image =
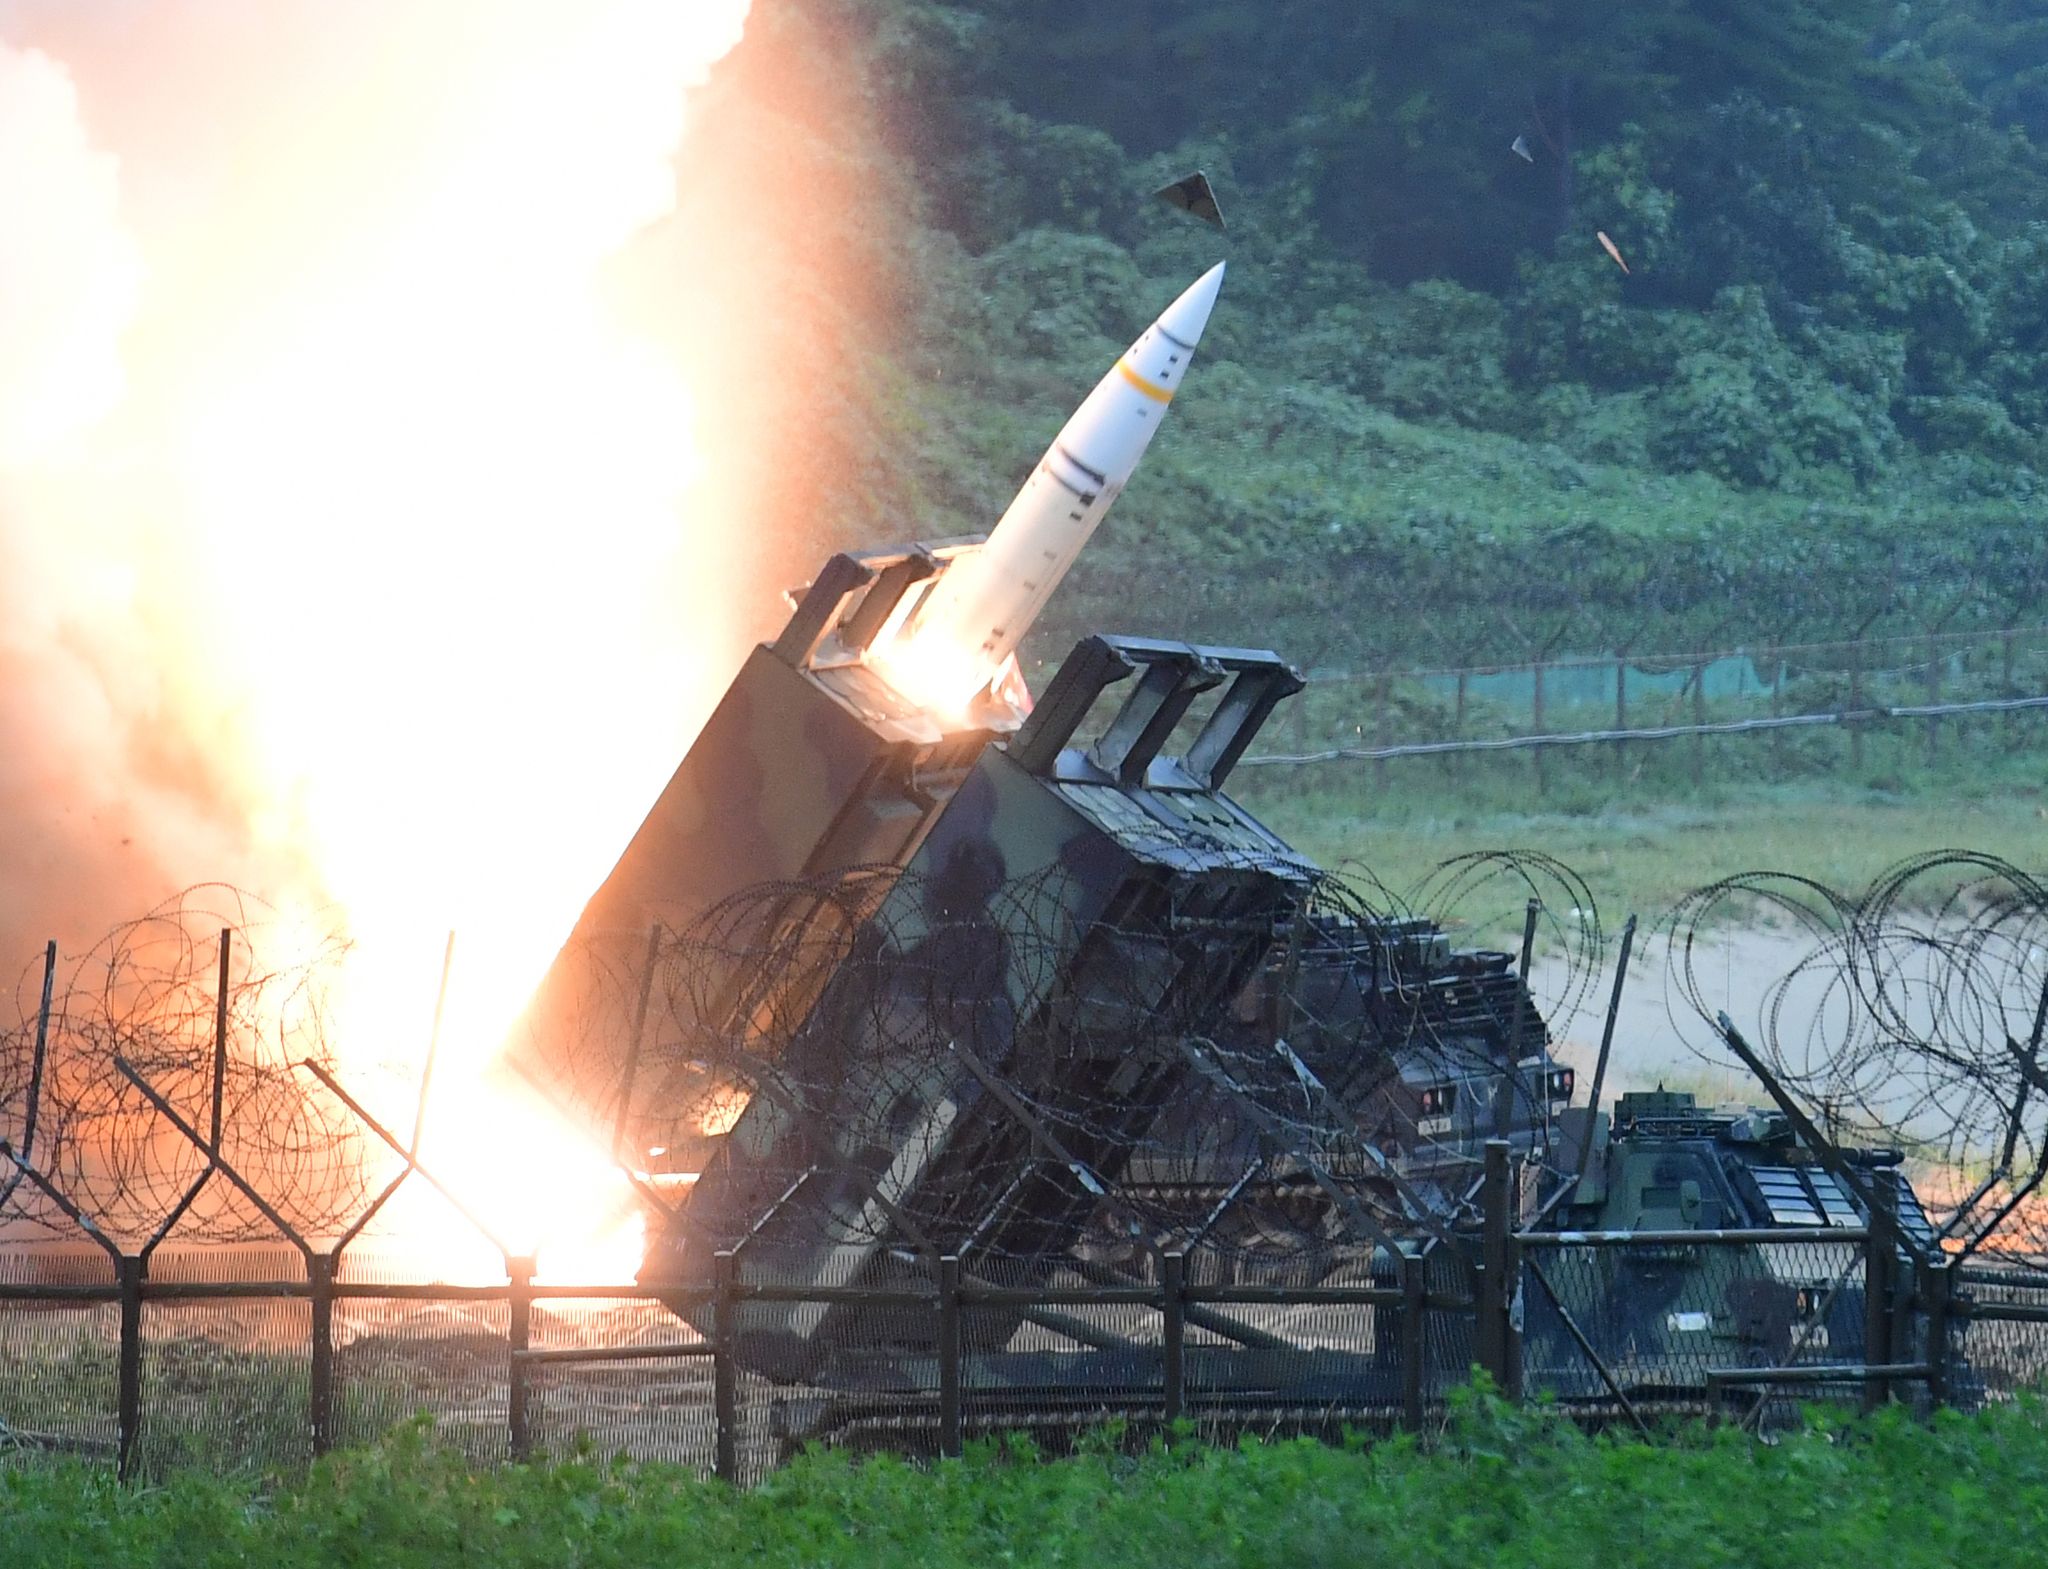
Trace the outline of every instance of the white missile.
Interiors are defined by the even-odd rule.
[[[1217,297],[1225,270],[1220,262],[1189,287],[1150,325],[1070,417],[976,555],[960,561],[937,582],[893,649],[880,657],[894,682],[919,699],[944,708],[964,704],[1001,672],[1046,602],[1132,475],[1181,384]]]

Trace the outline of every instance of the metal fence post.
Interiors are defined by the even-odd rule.
[[[1426,1277],[1424,1261],[1420,1253],[1404,1252],[1401,1256],[1400,1278],[1402,1294],[1400,1329],[1402,1353],[1402,1404],[1404,1424],[1410,1432],[1421,1432],[1424,1420],[1424,1406]]]
[[[1696,789],[1703,785],[1705,768],[1706,738],[1704,731],[1708,716],[1706,684],[1710,656],[1702,651],[1694,667],[1693,680],[1693,720],[1696,730],[1693,739],[1692,781]]]
[[[1533,960],[1533,951],[1542,905],[1539,899],[1532,897],[1527,902],[1517,970],[1518,981],[1508,1036],[1502,1056],[1508,1069],[1494,1093],[1494,1138],[1504,1140],[1511,1127],[1517,1087],[1513,1069],[1522,1059],[1530,996],[1528,980]],[[1538,1085],[1536,1099],[1547,1108],[1548,1100],[1542,1100],[1543,1087]]]
[[[714,1320],[713,1371],[715,1440],[714,1472],[719,1479],[736,1486],[738,1481],[737,1440],[737,1398],[734,1356],[738,1334],[737,1259],[730,1250],[716,1253],[714,1263]]]
[[[961,1385],[960,1259],[951,1254],[940,1257],[938,1268],[938,1345],[941,1454],[951,1458],[962,1455]]]
[[[1917,1346],[1915,1312],[1921,1305],[1918,1293],[1921,1283],[1916,1261],[1905,1258],[1895,1250],[1891,1283],[1891,1323],[1887,1333],[1886,1347],[1888,1356],[1894,1361],[1909,1362]]]
[[[1770,702],[1769,715],[1774,720],[1782,717],[1782,700],[1785,663],[1781,648],[1774,647],[1770,650],[1771,670]],[[1784,770],[1784,728],[1774,728],[1771,732],[1771,748],[1774,777],[1782,777]]]
[[[1164,1421],[1170,1425],[1179,1421],[1184,1414],[1185,1398],[1184,1348],[1185,1344],[1185,1257],[1180,1251],[1167,1251],[1161,1258],[1162,1297],[1162,1404]]]
[[[141,1286],[147,1262],[142,1256],[122,1254],[117,1260],[117,1280],[119,1291],[119,1349],[117,1399],[118,1421],[118,1475],[123,1482],[132,1478],[136,1466],[140,1419]]]
[[[1865,646],[1859,633],[1859,638],[1850,645],[1851,653],[1850,686],[1848,707],[1852,716],[1860,713],[1864,705],[1863,700]],[[1848,721],[1851,769],[1861,772],[1864,762],[1864,738],[1861,718],[1853,717]],[[1870,623],[1865,622],[1865,631]]]
[[[507,1257],[508,1293],[508,1435],[511,1458],[519,1462],[531,1457],[530,1387],[527,1362],[522,1354],[531,1347],[532,1282],[537,1264],[533,1255]]]
[[[1872,1203],[1865,1245],[1865,1365],[1884,1365],[1893,1362],[1891,1294],[1897,1258],[1892,1217],[1895,1197],[1880,1173],[1871,1186]],[[1863,1385],[1863,1408],[1867,1413],[1890,1399],[1889,1381],[1867,1378]]]
[[[1375,748],[1382,750],[1392,746],[1391,717],[1393,676],[1390,672],[1383,672],[1378,679],[1375,696],[1376,717],[1375,726]],[[1387,786],[1388,760],[1380,756],[1374,762],[1376,790],[1383,793]]]
[[[1532,669],[1532,734],[1540,735],[1546,732],[1546,666],[1540,655]],[[1541,798],[1547,791],[1546,747],[1539,745],[1531,747],[1535,792]]]
[[[1926,689],[1926,702],[1930,707],[1939,705],[1941,696],[1943,653],[1941,637],[1938,632],[1929,634],[1927,650]],[[1941,720],[1939,715],[1931,714],[1927,717],[1926,740],[1927,763],[1933,764],[1938,756]]]
[[[1930,1370],[1928,1384],[1931,1405],[1938,1408],[1948,1402],[1950,1370],[1950,1339],[1949,1326],[1953,1283],[1952,1264],[1946,1257],[1937,1254],[1929,1258],[1919,1271],[1920,1289],[1919,1294],[1926,1317],[1925,1360]]]
[[[1461,656],[1461,666],[1455,673],[1453,728],[1451,740],[1462,741],[1466,739],[1470,673],[1466,667],[1470,664],[1470,656]],[[1465,751],[1456,751],[1448,754],[1452,777],[1461,781],[1465,774]]]
[[[1484,1149],[1484,1172],[1481,1190],[1482,1237],[1475,1347],[1478,1362],[1504,1392],[1508,1381],[1508,1267],[1510,1215],[1509,1188],[1509,1142],[1504,1138],[1487,1139]]]
[[[2009,699],[2019,695],[2015,682],[2016,633],[2008,628],[2003,634],[2001,640],[2001,683],[1998,696]],[[2016,739],[2019,714],[2009,711],[2004,716],[2003,732],[2006,746],[2010,751]]]
[[[311,1317],[311,1337],[309,1379],[309,1421],[311,1450],[316,1459],[329,1452],[332,1442],[333,1386],[333,1350],[334,1258],[326,1254],[308,1254],[305,1259]]]
[[[1619,733],[1628,729],[1627,653],[1625,649],[1618,653],[1614,661],[1615,683],[1615,730]],[[1626,739],[1617,739],[1613,746],[1613,761],[1617,775],[1625,774],[1627,747]]]

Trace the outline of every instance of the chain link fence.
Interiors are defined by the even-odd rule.
[[[1501,662],[1429,669],[1315,670],[1291,708],[1281,745],[1244,759],[1241,766],[1274,767],[1349,761],[1439,760],[1454,773],[1478,755],[1525,752],[1533,786],[1552,784],[1544,756],[1589,750],[1629,769],[1642,765],[1648,743],[1688,740],[1694,777],[1706,768],[1710,744],[1746,738],[1770,773],[1785,777],[1879,764],[1927,765],[1971,748],[1989,753],[2036,749],[2048,735],[2048,627],[1935,630],[1830,642],[1568,656],[1543,647]]]
[[[386,1201],[445,1179],[350,1095],[307,1033],[276,1044],[313,980],[252,961],[244,941],[194,941],[189,918],[139,924],[60,992],[52,953],[33,973],[0,1078],[0,1446],[12,1464],[83,1458],[130,1475],[297,1467],[325,1449],[366,1442],[421,1410],[479,1463],[592,1446],[751,1481],[803,1442],[956,1454],[973,1437],[1021,1431],[1050,1446],[1110,1419],[1132,1434],[1427,1429],[1476,1363],[1513,1394],[1550,1396],[1598,1421],[1680,1410],[1768,1424],[1812,1394],[1972,1406],[2037,1386],[2048,1366],[2048,1218],[2032,1200],[2048,1170],[2038,1052],[2048,1026],[2038,881],[2003,862],[1916,859],[1856,902],[1778,891],[1823,937],[1793,967],[1829,977],[1825,1032],[1779,997],[1753,1067],[1758,1081],[1950,1158],[1959,1191],[1917,1240],[1845,1211],[1831,1227],[1599,1234],[1539,1229],[1571,1178],[1546,1114],[1513,1140],[1438,1145],[1422,1121],[1453,1109],[1415,1096],[1368,1125],[1338,1074],[1397,1040],[1431,1092],[1486,1039],[1495,1061],[1542,1064],[1547,1025],[1502,955],[1438,970],[1413,968],[1452,906],[1533,895],[1529,859],[1460,858],[1408,910],[1333,886],[1333,930],[1397,937],[1337,952],[1331,978],[1384,980],[1392,1030],[1311,987],[1307,938],[1287,941],[1285,1006],[1207,1038],[1167,1010],[1136,1008],[1109,966],[1090,979],[1124,1053],[1170,1088],[1187,1118],[1130,1126],[1131,1088],[1107,1072],[1078,1088],[1064,1041],[1034,1061],[1007,1060],[959,983],[956,946],[866,977],[920,983],[856,992],[867,1056],[821,1035],[816,1070],[771,1034],[630,1051],[608,1079],[585,1053],[580,1094],[624,1122],[637,1072],[675,1074],[708,1107],[738,1082],[793,1126],[827,1122],[844,1079],[859,1078],[865,1140],[785,1139],[691,1268],[579,1285],[545,1277],[455,1201],[446,1206],[487,1271],[401,1248]],[[960,1181],[907,1185],[970,1095],[987,1137]],[[655,933],[629,996],[700,986],[699,946]],[[1600,967],[1599,923],[1569,876],[1549,904],[1570,908],[1579,997]],[[1715,1009],[1682,927],[1673,971],[1700,1018]],[[649,1225],[677,1226],[684,1204],[644,1179]],[[1930,913],[1906,892],[1932,877],[1953,902]],[[1685,908],[1694,924],[1732,889],[1717,886]],[[1019,918],[1011,935],[1027,948],[1046,934]],[[1441,974],[1449,991],[1425,998],[1416,977]],[[833,948],[833,973],[871,961]],[[1525,956],[1543,904],[1525,908]]]
[[[384,1278],[334,1282],[325,1315],[318,1281],[284,1279],[283,1255],[248,1248],[169,1251],[129,1290],[90,1251],[46,1246],[0,1252],[0,1449],[9,1465],[83,1459],[147,1478],[194,1466],[215,1471],[289,1471],[330,1447],[364,1443],[419,1413],[479,1463],[583,1451],[669,1462],[748,1484],[808,1442],[933,1455],[1013,1432],[1051,1449],[1107,1422],[1134,1438],[1179,1427],[1207,1436],[1428,1429],[1476,1363],[1513,1395],[1549,1398],[1595,1422],[1701,1415],[1761,1427],[1786,1422],[1811,1398],[1976,1406],[2039,1387],[2048,1369],[2048,1272],[1916,1262],[1870,1228],[1645,1234],[1517,1233],[1504,1144],[1480,1233],[1456,1246],[1304,1259],[1297,1279],[1219,1284],[1201,1262],[1167,1253],[1154,1279],[1104,1287],[1077,1271],[1005,1280],[938,1259],[923,1284],[897,1290],[785,1285],[728,1263],[710,1289],[534,1285],[516,1258],[503,1282],[473,1286]],[[738,1337],[754,1304],[775,1301],[871,1314],[867,1378],[842,1366],[829,1386],[762,1376],[744,1363]],[[370,1254],[352,1274],[394,1274]]]

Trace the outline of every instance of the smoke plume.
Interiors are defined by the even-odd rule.
[[[48,933],[72,945],[189,881],[228,877],[291,909],[339,905],[350,927],[414,945],[428,971],[451,924],[531,979],[716,695],[737,634],[712,585],[728,544],[700,504],[697,389],[657,334],[623,324],[615,295],[637,237],[674,212],[691,92],[740,36],[747,0],[110,0],[0,0],[0,735],[0,959],[28,958]],[[662,280],[681,299],[694,287],[685,265]]]

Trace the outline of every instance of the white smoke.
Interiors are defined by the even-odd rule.
[[[49,930],[73,942],[190,881],[227,876],[280,899],[340,899],[358,919],[405,909],[431,930],[529,902],[562,930],[688,738],[711,618],[692,586],[711,543],[689,515],[691,391],[657,350],[618,328],[606,307],[607,266],[672,205],[687,93],[739,37],[747,0],[127,0],[0,0],[0,730],[0,963],[28,953]]]
[[[111,408],[122,389],[118,341],[133,312],[141,268],[120,217],[115,159],[92,147],[80,121],[76,91],[65,69],[40,52],[13,49],[0,41],[0,263],[0,470],[19,470]]]

